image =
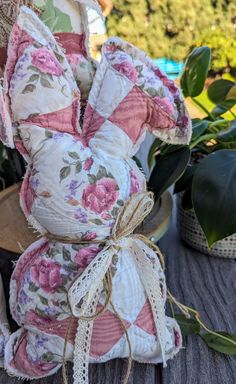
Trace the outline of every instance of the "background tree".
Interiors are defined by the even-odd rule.
[[[214,71],[229,70],[236,67],[236,57],[235,53],[236,43],[236,0],[206,0],[202,1],[196,0],[113,0],[114,5],[113,10],[107,21],[107,26],[109,35],[117,35],[131,42],[149,53],[153,58],[164,57],[170,58],[176,60],[184,60],[189,52],[194,46],[207,45],[212,48],[213,58],[213,67]]]

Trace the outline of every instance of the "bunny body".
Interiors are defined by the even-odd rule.
[[[13,139],[10,132],[9,121],[13,122],[14,143],[29,164],[22,186],[20,195],[21,205],[28,221],[44,235],[48,233],[56,240],[40,239],[26,250],[19,260],[13,274],[11,284],[11,313],[21,328],[9,337],[5,347],[5,367],[9,372],[21,377],[32,378],[47,376],[59,369],[63,359],[73,360],[74,342],[78,320],[72,316],[67,294],[74,280],[86,270],[94,258],[105,249],[103,241],[111,236],[120,209],[134,193],[145,191],[146,187],[145,178],[132,159],[143,141],[147,129],[163,140],[176,144],[187,143],[190,137],[190,122],[179,89],[157,69],[146,55],[131,45],[117,38],[109,39],[103,48],[103,57],[95,75],[83,118],[80,114],[80,93],[71,68],[65,55],[50,32],[31,10],[23,7],[11,34],[5,77],[5,104],[2,104],[3,128],[10,144]],[[121,248],[112,258],[111,266],[112,274],[113,302],[126,327],[132,346],[132,358],[137,361],[158,363],[163,360],[156,327],[147,294],[133,257],[132,245],[127,238],[121,241]],[[101,362],[120,357],[128,357],[129,353],[125,332],[112,308],[108,307],[107,311],[94,321],[89,355],[91,362]],[[173,357],[181,346],[181,335],[178,325],[173,319],[165,317],[165,359]],[[165,277],[156,257],[157,284],[164,305],[166,297]],[[65,357],[63,350],[70,317],[71,324]],[[102,289],[97,308],[105,304],[106,292]],[[58,236],[74,239],[71,244],[56,241]],[[81,55],[77,45],[69,55]],[[81,244],[79,240],[91,242],[91,244]],[[63,46],[63,35],[60,40]],[[78,244],[73,243],[78,238]]]

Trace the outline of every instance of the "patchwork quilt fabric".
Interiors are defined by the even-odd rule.
[[[17,148],[28,163],[27,171],[21,188],[20,201],[27,220],[44,236],[27,249],[20,258],[14,271],[11,282],[10,302],[12,315],[21,328],[4,339],[5,367],[10,374],[30,379],[51,375],[60,368],[64,360],[75,361],[74,373],[75,383],[84,383],[88,381],[87,368],[88,362],[104,362],[114,358],[128,357],[130,353],[127,341],[127,333],[131,344],[132,359],[142,362],[164,363],[181,349],[181,333],[176,322],[164,314],[166,291],[165,277],[157,255],[145,242],[134,236],[125,236],[117,242],[110,240],[125,206],[130,200],[138,208],[145,199],[146,184],[144,176],[131,158],[138,150],[148,130],[167,143],[184,144],[190,141],[191,125],[180,90],[153,63],[145,53],[118,38],[110,38],[103,47],[101,63],[97,67],[84,111],[82,107],[86,101],[83,97],[90,88],[88,77],[82,70],[76,79],[78,62],[86,57],[83,47],[76,36],[60,35],[60,43],[40,19],[28,8],[22,7],[10,37],[3,89],[1,95],[1,139],[8,146]],[[112,302],[101,312],[108,296],[103,282],[109,270],[112,287]],[[92,321],[85,318],[94,314],[94,309],[102,314]],[[89,86],[81,91],[80,87],[83,82]]]

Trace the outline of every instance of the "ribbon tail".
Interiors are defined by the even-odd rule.
[[[162,295],[160,280],[165,279],[164,274],[161,267],[160,262],[155,252],[150,248],[141,240],[133,238],[134,243],[133,247],[135,251],[136,251],[134,255],[136,260],[136,264],[138,268],[140,277],[143,284],[152,309],[152,312],[156,328],[157,336],[159,340],[161,350],[163,365],[165,368],[166,364],[165,346],[166,342],[166,328],[165,305],[165,299]]]
[[[93,324],[94,320],[93,320],[103,287],[103,280],[108,270],[111,263],[113,254],[114,254],[112,246],[104,248],[101,252],[99,252],[93,260],[80,276],[75,281],[68,292],[68,296],[72,312],[73,315],[79,319],[77,331],[75,339],[74,354],[74,384],[88,384],[89,380],[88,373],[89,357]],[[87,320],[83,318],[87,316]]]
[[[89,376],[88,372],[89,364],[89,360],[91,341],[93,326],[94,321],[84,320],[79,320],[75,339],[74,352],[74,357],[73,361],[74,365],[73,368],[73,372],[74,384],[89,384]],[[95,295],[93,300],[88,307],[88,310],[85,314],[89,316],[95,314],[96,309],[103,286],[102,284],[98,288]]]
[[[107,247],[100,251],[88,266],[78,278],[77,277],[69,290],[68,294],[68,298],[70,303],[72,313],[75,317],[79,318],[83,316],[88,315],[88,310],[98,288],[102,283],[111,263],[114,252],[112,247]]]

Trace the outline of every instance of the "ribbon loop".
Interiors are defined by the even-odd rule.
[[[153,207],[154,203],[153,198],[153,194],[150,192],[144,192],[142,193],[136,193],[131,196],[126,203],[120,210],[117,217],[116,222],[113,229],[113,238],[117,239],[128,236],[133,233],[136,228],[142,223],[145,218],[151,211]]]

